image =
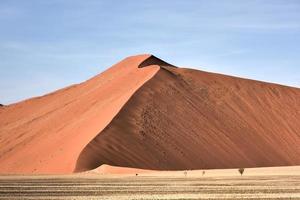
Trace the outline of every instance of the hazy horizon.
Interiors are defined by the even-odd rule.
[[[0,82],[0,104],[9,104],[32,97],[42,95],[69,85],[81,82],[99,73],[128,56],[139,54],[149,53],[175,65],[203,70],[296,87],[300,88],[300,59],[299,55],[300,45],[300,2],[295,0],[288,0],[244,1],[240,0],[216,1],[155,1],[93,1],[42,1],[30,0],[26,1],[6,0],[0,2],[0,22],[1,26],[0,39],[0,67],[1,71]]]

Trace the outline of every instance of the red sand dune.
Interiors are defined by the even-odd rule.
[[[300,89],[194,70],[175,67],[150,55],[141,55],[127,58],[99,75],[83,83],[71,86],[47,95],[31,99],[18,103],[1,107],[0,112],[0,173],[69,173],[95,169],[103,164],[126,167],[160,170],[175,170],[211,168],[259,167],[291,165],[300,165]]]

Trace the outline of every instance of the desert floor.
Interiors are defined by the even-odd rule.
[[[45,175],[41,176],[0,176],[0,199],[105,199],[115,199],[119,200],[136,199],[231,199],[300,199],[300,167],[278,167],[274,168],[265,168],[245,169],[244,175],[240,176],[239,172],[235,169],[225,170],[206,170],[203,176],[203,170],[189,171],[163,172],[148,172],[137,174],[104,174],[91,172],[82,174],[49,176]]]

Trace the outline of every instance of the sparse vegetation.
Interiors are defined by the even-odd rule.
[[[243,168],[239,168],[238,170],[242,177],[243,174],[245,169]]]

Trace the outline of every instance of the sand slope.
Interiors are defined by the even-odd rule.
[[[142,84],[153,76],[158,70],[159,66],[149,66],[146,68],[138,68],[138,65],[151,55],[142,55],[128,58],[113,66],[103,73],[83,83],[66,88],[44,96],[31,99],[15,104],[3,107],[0,111],[0,173],[72,173],[78,157],[83,148],[107,125],[130,97]]]
[[[300,89],[193,70],[175,67],[150,55],[142,55],[127,58],[101,74],[83,83],[66,88],[44,96],[28,100],[12,105],[5,106],[0,109],[0,173],[68,173],[95,169],[103,164],[144,169],[168,170],[276,166],[300,164]]]
[[[92,169],[104,164],[137,168],[161,170],[172,170],[218,168],[253,167],[292,165],[300,164],[300,89],[286,87],[278,85],[237,78],[188,69],[168,67],[163,67],[154,77],[147,82],[134,94],[108,126],[82,151],[77,164],[77,171]]]

